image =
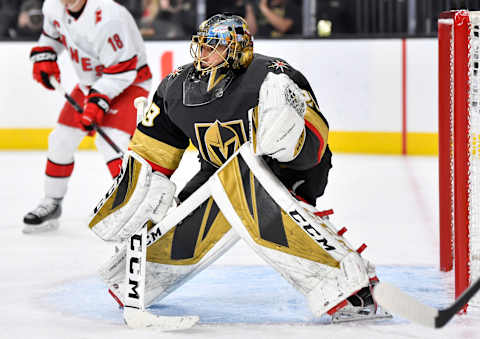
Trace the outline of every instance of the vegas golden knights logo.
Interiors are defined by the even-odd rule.
[[[242,120],[237,120],[226,122],[219,122],[218,120],[213,123],[196,123],[195,128],[197,140],[202,157],[207,161],[218,167],[220,167],[234,152],[238,150],[241,145],[247,140],[243,122]]]

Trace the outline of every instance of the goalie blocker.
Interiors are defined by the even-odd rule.
[[[160,172],[153,172],[150,164],[131,150],[127,154],[128,160],[124,162],[121,174],[116,178],[112,187],[100,201],[94,209],[89,226],[100,238],[106,241],[124,241],[137,231],[145,222],[145,218],[149,218],[156,223],[163,218],[173,201],[176,185]]]
[[[253,155],[251,143],[247,143],[199,189],[179,206],[172,209],[158,224],[149,223],[147,237],[145,293],[144,300],[145,306],[166,296],[205,268],[233,246],[239,239],[243,239],[249,246],[298,290],[307,297],[311,310],[318,317],[331,310],[330,314],[346,304],[345,300],[360,290],[367,290],[375,274],[373,266],[366,263],[361,257],[337,231],[328,220],[315,215],[296,200],[271,171],[261,157]],[[100,274],[110,288],[111,292],[121,304],[131,287],[125,285],[125,250],[116,253],[101,269]],[[371,305],[370,316],[376,312],[375,305]]]

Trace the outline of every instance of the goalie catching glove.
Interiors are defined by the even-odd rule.
[[[259,155],[265,154],[281,162],[286,162],[294,160],[301,150],[305,136],[305,127],[304,116],[306,112],[306,101],[302,91],[295,82],[285,74],[268,73],[260,89],[258,108],[255,108],[256,112],[250,110],[249,114],[255,123],[256,129],[255,143],[255,153]]]
[[[114,184],[95,208],[89,223],[89,227],[102,239],[108,241],[122,241],[128,238],[134,233],[149,219],[156,223],[162,220],[173,201],[176,188],[176,185],[160,172],[153,172],[150,164],[134,152],[127,152],[128,161],[124,161],[124,167],[121,174],[116,178]]]

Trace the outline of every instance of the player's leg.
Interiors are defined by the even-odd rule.
[[[122,93],[112,100],[110,110],[105,115],[101,125],[103,127],[108,127],[117,129],[125,132],[132,136],[137,126],[137,111],[134,102],[137,97],[148,97],[148,91],[138,86],[132,85],[124,90]]]
[[[75,112],[73,108],[70,104],[66,103],[61,112],[57,126],[53,129],[48,138],[48,147],[44,185],[44,191],[45,195],[40,202],[38,206],[25,215],[23,233],[31,233],[42,232],[56,229],[59,225],[58,220],[61,214],[61,206],[62,200],[66,194],[69,180],[74,168],[74,154],[79,145],[86,133],[79,128],[74,117]],[[84,95],[77,86],[71,94],[78,102],[83,102]]]
[[[180,194],[182,203],[174,211],[182,216],[180,221],[172,223],[173,228],[157,240],[155,233],[151,233],[147,255],[145,295],[145,305],[151,304],[154,300],[163,298],[197,274],[218,258],[236,243],[240,239],[233,231],[216,204],[211,198],[207,199],[209,192],[202,194],[200,190],[207,191],[205,186],[198,190],[211,174],[204,169],[198,172],[187,184]],[[119,304],[123,306],[125,283],[125,265],[126,249],[124,248],[104,264],[100,270],[100,274],[109,287],[111,294]],[[196,193],[192,198],[188,199],[192,194],[191,187],[197,187]],[[197,198],[200,194],[204,198]]]
[[[216,173],[212,191],[213,197],[235,231],[258,254],[298,290],[307,297],[312,311],[315,315],[320,316],[343,302],[364,288],[368,292],[369,284],[369,269],[361,257],[336,230],[332,225],[300,205],[259,157],[253,157],[248,146],[242,148],[241,155],[232,160]],[[373,309],[362,307],[362,311],[370,313]]]
[[[66,194],[69,180],[74,168],[74,159],[73,155],[79,144],[84,137],[86,133],[78,129],[63,125],[58,124],[49,136],[49,147],[46,166],[44,184],[44,189],[45,195],[37,207],[25,215],[24,220],[25,226],[23,230],[24,233],[32,233],[53,230],[59,227],[58,220],[61,214],[61,204],[63,199]]]
[[[121,155],[116,152],[112,148],[102,137],[97,136],[95,140],[95,144],[99,152],[102,154],[107,167],[113,179],[120,174],[122,166],[122,159]],[[127,133],[123,131],[113,128],[107,127],[103,127],[103,131],[123,150],[127,149],[130,141],[131,136]]]
[[[379,309],[373,298],[372,293],[374,287],[379,281],[374,264],[362,257],[364,267],[368,277],[369,284],[362,288],[327,311],[328,314],[331,315],[334,322],[350,321],[374,318],[388,318],[392,316],[385,311]],[[298,206],[305,209],[312,219],[326,226],[342,239],[346,246],[351,249],[354,248],[343,235],[346,231],[346,227],[340,230],[330,221],[329,217],[330,213],[324,215],[311,205],[302,201],[298,201]],[[320,301],[315,298],[311,298],[310,303],[312,309],[316,309],[314,304]],[[366,248],[363,244],[357,251],[359,254]],[[312,292],[312,297],[316,294]]]
[[[104,132],[123,150],[127,149],[131,137],[136,128],[137,118],[137,111],[134,105],[135,98],[140,97],[148,97],[148,92],[144,89],[138,86],[131,86],[126,89],[117,97],[112,101],[110,111],[106,113],[102,125]],[[97,137],[95,142],[98,150],[102,153],[106,164],[112,177],[116,177],[120,172],[122,164],[122,160],[120,155],[114,151],[111,147],[103,138]]]
[[[100,238],[110,241],[122,241],[129,238],[149,219],[159,224],[153,229],[149,229],[147,237],[149,246],[145,256],[147,260],[145,302],[149,303],[158,297],[164,296],[182,284],[217,258],[235,243],[238,239],[212,199],[207,186],[203,186],[195,192],[178,207],[170,211],[164,220],[166,213],[173,200],[176,186],[166,177],[158,172],[153,172],[149,163],[133,152],[128,152],[128,162],[124,165],[126,169],[115,181],[114,185],[102,199],[94,210],[89,226]],[[125,257],[126,249],[122,249],[101,268],[100,273],[110,288],[113,296],[121,303],[126,290],[124,286],[126,261]]]
[[[220,257],[227,251],[240,239],[218,211],[218,207],[206,207],[211,203],[207,202],[194,212],[194,216],[189,216],[147,249],[147,258],[145,288],[145,307],[151,304],[156,300],[160,300],[181,286]],[[123,248],[99,269],[99,273],[108,286],[110,293],[119,304],[123,306],[125,291],[125,248]],[[198,219],[202,214],[206,217],[204,221]],[[217,212],[217,217],[212,216]]]

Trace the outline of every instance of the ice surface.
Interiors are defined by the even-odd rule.
[[[1,255],[0,274],[0,339],[38,338],[181,338],[349,338],[480,338],[480,312],[474,309],[467,316],[457,317],[442,330],[430,330],[396,317],[392,320],[334,325],[328,324],[328,318],[314,319],[308,309],[304,298],[242,243],[237,244],[224,257],[172,294],[152,307],[152,313],[169,315],[196,314],[201,318],[199,325],[190,330],[179,332],[162,332],[157,329],[129,330],[122,323],[121,313],[96,274],[96,268],[113,253],[113,245],[102,242],[89,231],[85,223],[91,209],[110,185],[109,175],[100,155],[94,152],[81,152],[77,154],[74,172],[64,204],[64,212],[59,230],[53,233],[26,236],[21,233],[21,219],[26,212],[37,204],[42,195],[45,154],[41,152],[2,152],[0,156],[0,174],[4,181],[0,196],[2,216],[0,224]],[[369,246],[363,254],[377,265],[380,278],[389,281],[431,306],[442,307],[453,301],[453,280],[451,275],[438,272],[437,159],[433,157],[418,157],[335,155],[326,195],[317,202],[322,209],[334,208],[332,220],[336,225],[348,227],[347,238],[358,247],[364,242]],[[189,153],[174,178],[180,187],[198,168],[194,153]]]

